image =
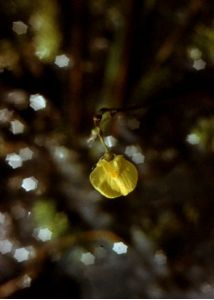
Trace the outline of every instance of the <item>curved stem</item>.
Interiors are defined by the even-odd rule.
[[[100,126],[103,119],[103,115],[107,112],[111,113],[110,114],[110,117],[112,117],[116,114],[122,112],[126,113],[126,112],[138,110],[139,109],[144,107],[140,105],[135,105],[133,106],[121,108],[101,108],[96,115],[94,115],[93,119],[95,127],[96,128],[98,129],[98,135],[99,139],[105,150],[105,154],[107,154],[107,159],[107,160],[111,158],[113,156],[111,155],[108,156],[108,154],[111,154],[111,152],[107,145],[105,143],[103,138],[103,134]]]
[[[101,144],[102,144],[104,148],[106,153],[110,152],[110,151],[103,138],[103,136],[101,132],[98,134]]]

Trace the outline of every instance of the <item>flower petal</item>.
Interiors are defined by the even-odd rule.
[[[136,186],[138,178],[138,173],[136,167],[130,162],[123,157],[123,155],[115,155],[112,160],[108,161],[104,158],[101,158],[98,162],[96,168],[91,172],[90,177],[90,181],[94,188],[107,198],[114,198],[126,195],[133,191]]]

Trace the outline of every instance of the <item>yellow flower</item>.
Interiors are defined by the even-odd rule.
[[[108,160],[105,158],[101,158],[98,162],[95,168],[90,175],[90,181],[94,188],[107,198],[114,198],[122,196],[125,196],[134,190],[136,186],[138,178],[138,172],[136,168],[132,163],[125,159],[123,155],[114,155],[112,160]]]

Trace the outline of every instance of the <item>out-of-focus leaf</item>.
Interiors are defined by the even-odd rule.
[[[69,225],[68,220],[66,216],[63,212],[57,212],[55,204],[49,200],[40,200],[35,203],[32,211],[33,213],[33,218],[37,227],[45,227],[49,228],[52,232],[53,233],[53,237],[58,237],[61,235],[68,229]]]

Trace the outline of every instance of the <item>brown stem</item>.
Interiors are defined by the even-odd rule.
[[[172,54],[177,43],[181,38],[189,25],[189,24],[196,14],[198,13],[204,2],[203,0],[192,0],[190,3],[184,18],[183,22],[166,38],[157,54],[156,58],[156,62],[157,66],[156,67],[164,63],[171,55]]]

